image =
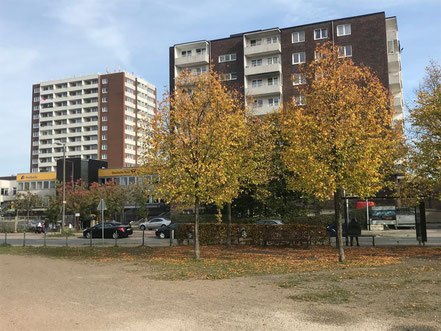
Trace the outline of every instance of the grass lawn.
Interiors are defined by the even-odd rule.
[[[23,247],[1,246],[0,254],[37,255],[58,258],[89,261],[99,263],[122,262],[130,262],[142,267],[150,267],[156,274],[158,279],[220,279],[251,275],[299,273],[315,271],[357,270],[361,268],[377,267],[402,264],[408,257],[427,259],[441,259],[441,248],[411,247],[388,247],[356,248],[346,249],[347,262],[343,264],[337,262],[337,254],[334,248],[328,247],[315,247],[311,249],[298,249],[273,247],[267,248],[244,246],[237,246],[231,249],[227,249],[222,246],[202,246],[201,251],[201,260],[197,261],[193,260],[193,249],[189,246],[165,247],[158,248],[138,247]]]

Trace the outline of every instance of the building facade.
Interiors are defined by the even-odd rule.
[[[384,86],[389,89],[394,99],[393,104],[396,111],[395,120],[403,120],[403,108],[400,49],[397,21],[395,17],[386,18],[384,12],[284,28],[275,28],[231,35],[227,38],[178,44],[170,47],[170,87],[173,91],[176,77],[185,69],[197,75],[207,72],[212,64],[227,87],[237,90],[247,97],[252,97],[255,113],[259,115],[276,111],[283,102],[295,98],[298,103],[305,102],[297,92],[296,85],[306,84],[299,65],[314,61],[316,45],[329,41],[340,47],[342,57],[351,57],[355,64],[363,64],[370,67],[376,74]]]
[[[156,103],[156,87],[140,78],[125,72],[112,73],[91,75],[44,82],[33,85],[32,98],[31,151],[30,169],[31,173],[44,172],[54,172],[56,168],[56,161],[63,157],[63,149],[66,148],[66,157],[105,160],[111,167],[132,167],[137,165],[141,150],[141,138],[143,134],[141,127],[142,121],[153,114]]]
[[[3,205],[8,202],[15,200],[17,192],[17,186],[16,177],[14,176],[9,176],[5,177],[0,177],[0,213],[1,215],[2,207]]]

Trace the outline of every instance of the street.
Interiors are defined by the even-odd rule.
[[[126,238],[121,238],[116,241],[119,246],[138,246],[142,244],[142,231],[134,230],[134,234]],[[155,246],[157,247],[169,245],[169,239],[162,239],[156,238],[154,231],[145,231],[144,245],[149,246]],[[44,246],[44,234],[26,233],[25,238],[25,246]],[[82,234],[78,234],[67,238],[67,246],[90,246],[90,240],[83,237]],[[15,246],[23,246],[24,238],[24,233],[8,233],[6,236],[6,243]],[[50,232],[46,237],[46,246],[66,246],[66,237],[52,237]],[[115,239],[104,239],[104,246],[113,246],[115,243]],[[103,242],[101,238],[92,238],[92,244],[102,246]],[[0,244],[5,244],[5,234],[3,233],[0,238]]]
[[[411,229],[399,230],[367,231],[363,230],[362,235],[375,235],[375,246],[418,246],[419,242],[416,239],[415,230]],[[144,240],[144,245],[148,246],[157,247],[169,246],[170,239],[160,239],[156,237],[154,231],[145,231]],[[137,246],[142,244],[142,231],[135,229],[133,234],[127,238],[121,238],[117,240],[117,246]],[[427,234],[428,240],[424,245],[431,246],[441,246],[441,228],[427,229]],[[44,246],[44,234],[26,233],[25,242],[25,246]],[[67,246],[90,246],[90,240],[82,237],[81,233],[67,238]],[[15,246],[23,246],[24,238],[24,233],[8,233],[6,236],[6,243]],[[52,237],[49,233],[46,238],[46,246],[66,246],[66,237]],[[97,245],[112,246],[116,243],[114,239],[104,239],[104,245],[101,238],[93,238],[92,245]],[[360,246],[372,246],[372,237],[359,237]],[[0,244],[5,244],[5,234],[0,234]],[[331,238],[332,245],[335,245],[335,238]]]

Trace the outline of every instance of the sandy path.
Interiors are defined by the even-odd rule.
[[[394,321],[366,317],[336,306],[326,307],[296,302],[288,298],[288,292],[276,286],[275,277],[252,277],[227,280],[205,281],[160,281],[148,279],[138,266],[131,264],[100,264],[36,257],[0,255],[0,330],[358,330],[387,330],[394,326]]]

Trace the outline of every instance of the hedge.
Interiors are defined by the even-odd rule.
[[[283,245],[298,246],[325,245],[331,244],[325,226],[319,226],[300,224],[270,225],[242,224],[232,224],[232,244],[239,244],[264,245]],[[201,245],[205,245],[226,244],[226,231],[227,225],[223,223],[211,224],[199,224],[199,239]],[[189,243],[193,237],[194,225],[190,223],[182,223],[177,226],[176,238],[180,244]]]

